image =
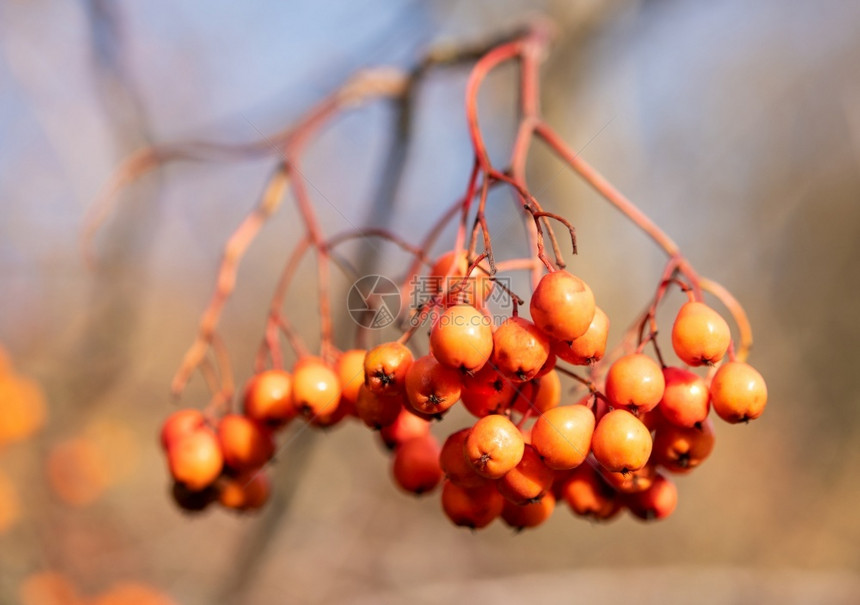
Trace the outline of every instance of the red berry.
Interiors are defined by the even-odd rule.
[[[665,419],[675,425],[685,427],[692,427],[704,421],[710,409],[710,397],[707,385],[703,379],[694,373],[680,368],[668,367],[663,370],[666,385],[663,396],[658,408]]]
[[[449,481],[445,481],[442,490],[442,504],[444,512],[455,525],[478,529],[485,527],[501,514],[505,501],[491,482],[479,487],[469,488],[460,487]]]
[[[439,462],[440,447],[432,435],[426,435],[411,439],[401,444],[395,451],[393,462],[393,476],[397,485],[405,491],[418,495],[430,492],[439,484],[443,477]]]

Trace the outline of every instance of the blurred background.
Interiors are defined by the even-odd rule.
[[[161,603],[631,602],[660,603],[860,603],[860,447],[860,387],[856,381],[860,238],[860,3],[831,0],[818,2],[634,0],[314,1],[192,4],[168,2],[6,0],[0,3],[0,340],[27,406],[2,412],[6,434],[0,438],[0,603],[65,603],[114,593]],[[477,534],[449,525],[435,495],[417,501],[392,486],[388,460],[373,435],[353,422],[327,432],[293,432],[276,458],[273,501],[261,515],[239,516],[219,510],[191,518],[174,507],[156,431],[174,407],[167,388],[211,293],[223,242],[254,204],[275,161],[270,157],[231,162],[171,164],[132,185],[96,239],[97,269],[87,269],[78,246],[85,212],[122,158],[143,145],[189,139],[247,142],[286,127],[360,68],[381,65],[409,68],[436,45],[483,41],[507,32],[538,11],[554,21],[559,33],[541,75],[544,114],[566,140],[675,238],[699,272],[725,284],[747,308],[757,338],[750,360],[768,380],[770,404],[762,419],[745,426],[717,425],[717,448],[701,470],[679,479],[679,506],[672,518],[647,526],[626,516],[607,525],[591,525],[560,507],[547,525],[516,535],[499,522]],[[341,115],[310,146],[303,168],[325,230],[331,234],[365,224],[387,227],[413,241],[464,191],[472,161],[462,103],[468,67],[434,69],[419,83],[405,130],[396,104],[381,101]],[[529,185],[547,207],[572,219],[578,230],[580,252],[570,269],[587,280],[613,321],[612,343],[651,298],[665,258],[649,240],[538,145],[529,159]],[[301,233],[293,206],[287,202],[247,252],[222,328],[239,382],[250,376],[270,296],[286,256]],[[493,157],[502,159],[515,134],[516,70],[506,67],[488,79],[481,101],[481,119]],[[286,305],[292,319],[315,342],[314,268],[307,263]],[[490,225],[512,256],[526,252],[522,227],[509,195],[500,194]],[[359,242],[344,253],[375,270],[395,276],[409,259],[390,246]],[[204,406],[207,391],[197,378],[182,399],[186,406]],[[346,347],[353,328],[341,312],[337,339]],[[443,428],[466,426],[466,415],[454,415]],[[346,279],[333,297],[345,309]]]

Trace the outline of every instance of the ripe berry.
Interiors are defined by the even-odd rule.
[[[260,373],[251,378],[246,387],[244,397],[244,410],[245,416],[274,427],[283,425],[296,416],[296,410],[292,403],[292,376],[284,370],[271,369]]]
[[[533,379],[537,379],[547,374],[552,371],[555,367],[557,362],[557,358],[556,354],[552,350],[552,344],[550,344],[550,351],[548,357],[546,361],[541,368],[534,377]]]
[[[49,454],[45,462],[45,469],[49,485],[57,496],[66,503],[75,506],[86,506],[100,498],[111,481],[109,461],[93,439],[80,436],[64,440],[51,446]]]
[[[394,449],[400,444],[410,439],[423,436],[429,433],[430,427],[430,422],[409,412],[406,408],[402,408],[397,417],[393,423],[380,429],[380,437],[387,448]]]
[[[597,424],[592,441],[592,447],[595,458],[606,470],[625,473],[641,469],[648,461],[652,448],[652,439],[650,433],[643,423],[627,410],[615,409],[606,414]]]
[[[628,495],[625,499],[625,503],[633,515],[643,520],[658,520],[668,517],[675,510],[677,503],[677,489],[672,481],[662,475],[658,474],[651,485],[647,490]]]
[[[323,429],[328,429],[340,423],[344,418],[357,415],[355,411],[355,405],[351,403],[342,396],[334,411],[324,414],[314,416],[308,419],[308,423],[312,426]]]
[[[465,442],[465,449],[466,457],[478,474],[490,479],[498,479],[517,465],[522,458],[524,450],[524,440],[520,431],[507,417],[500,415],[491,415],[480,419],[474,425]]]
[[[548,410],[556,407],[560,404],[562,388],[559,374],[554,369],[547,373],[536,380],[537,388],[535,394],[532,408],[538,412],[542,413]]]
[[[305,357],[293,367],[293,380],[292,401],[296,412],[309,419],[318,416],[325,416],[334,413],[340,402],[341,392],[340,382],[336,373],[322,359],[315,357]]]
[[[430,344],[432,353],[442,365],[467,372],[474,372],[480,370],[490,358],[493,348],[493,332],[490,318],[480,311],[470,305],[458,304],[447,309],[438,319],[431,329]]]
[[[239,414],[226,414],[220,421],[218,425],[218,437],[223,455],[225,464],[238,471],[258,469],[272,458],[275,447],[271,432],[259,423]]]
[[[10,373],[0,376],[0,405],[2,409],[0,416],[0,447],[7,443],[21,442],[33,436],[45,423],[48,411],[43,391],[36,381]]]
[[[562,480],[560,488],[561,495],[575,514],[596,520],[607,520],[613,517],[620,511],[621,505],[617,493],[609,487],[590,464],[583,464],[567,473]]]
[[[501,374],[516,381],[523,382],[534,378],[544,365],[548,358],[550,350],[550,342],[548,337],[529,320],[519,317],[510,317],[501,324],[493,335],[493,343],[492,362],[494,366]]]
[[[608,316],[601,308],[595,307],[594,315],[586,332],[572,341],[556,340],[553,346],[553,352],[566,362],[576,365],[590,365],[602,359],[605,352],[610,324]]]
[[[218,499],[220,504],[226,508],[242,511],[258,510],[264,506],[268,500],[271,492],[271,484],[267,475],[263,471],[257,470],[238,474],[233,477],[226,477],[218,483]]]
[[[488,480],[477,473],[466,457],[465,448],[465,442],[471,432],[472,428],[468,427],[450,434],[444,443],[439,457],[440,467],[449,481],[461,487],[470,488],[481,486],[487,484]]]
[[[431,355],[427,355],[420,358],[413,363],[406,374],[405,381],[405,391],[408,402],[414,409],[422,413],[434,415],[444,413],[460,399],[461,389],[460,375],[458,371],[449,367],[442,365]]]
[[[554,510],[556,501],[555,497],[552,493],[548,493],[540,499],[520,505],[507,500],[504,503],[501,515],[502,520],[509,526],[519,531],[526,528],[531,528],[539,526],[549,518]]]
[[[211,485],[220,474],[222,470],[224,460],[219,441],[215,433],[207,427],[202,427],[192,432],[188,433],[171,443],[167,452],[167,458],[171,476],[176,480],[192,491],[200,491]]]
[[[378,394],[373,392],[365,385],[361,385],[355,409],[357,416],[369,427],[375,430],[379,430],[394,423],[403,409],[405,400],[403,394]]]
[[[393,476],[397,485],[405,491],[419,495],[430,492],[441,482],[443,475],[439,462],[440,448],[435,438],[429,434],[409,440],[399,445],[395,452],[393,462]]]
[[[533,413],[541,414],[559,405],[561,398],[561,382],[558,374],[555,370],[551,370],[546,374],[531,381],[534,386],[534,391],[530,393],[525,391],[524,387],[519,387],[524,393],[524,397],[521,397],[516,400],[515,410],[521,413],[525,413],[529,408]]]
[[[766,384],[761,374],[748,364],[741,362],[728,362],[721,366],[714,375],[710,387],[711,402],[716,413],[724,420],[731,423],[746,422],[759,417],[763,412],[767,402],[767,389]]]
[[[392,395],[403,393],[405,388],[405,380],[406,374],[413,361],[413,356],[410,350],[404,345],[395,341],[382,344],[368,351],[364,360],[365,385],[372,392],[377,394]]]
[[[685,428],[666,423],[656,431],[654,439],[652,458],[656,463],[675,473],[684,473],[696,467],[709,456],[713,449],[715,439],[712,422],[707,418],[699,427]]]
[[[447,479],[442,486],[442,504],[444,512],[455,525],[478,529],[485,527],[501,514],[505,501],[491,482],[478,487],[470,488],[459,487]]]
[[[199,410],[193,409],[183,409],[172,413],[168,417],[162,425],[160,436],[160,442],[163,449],[167,450],[174,441],[196,430],[205,426],[206,422],[204,416]]]
[[[521,505],[533,501],[540,500],[551,488],[556,474],[543,463],[540,456],[532,445],[526,445],[522,458],[519,463],[496,482],[497,490],[510,502]]]
[[[684,304],[677,314],[672,330],[672,344],[675,352],[684,363],[693,366],[708,365],[716,363],[725,355],[731,340],[731,335],[729,327],[725,320],[719,314],[704,303],[691,301]]]
[[[364,381],[364,361],[368,351],[361,349],[355,349],[346,351],[338,358],[334,368],[339,380],[341,387],[341,397],[353,405],[357,402],[359,388]]]
[[[491,364],[486,364],[478,371],[473,374],[465,374],[462,379],[461,399],[468,412],[479,418],[491,414],[501,413],[506,410],[513,400],[516,394],[516,387],[510,379],[504,377],[495,370]]]
[[[618,492],[625,494],[640,492],[650,488],[657,474],[656,466],[649,461],[645,466],[635,471],[625,473],[619,472],[612,472],[602,469],[600,475],[605,482]]]
[[[640,413],[649,411],[658,405],[663,396],[665,385],[662,369],[659,364],[644,354],[629,354],[620,358],[611,365],[607,375],[605,389],[607,397],[613,406],[627,408]]]
[[[702,422],[707,418],[710,407],[708,387],[704,380],[693,372],[679,368],[668,367],[663,370],[665,385],[663,397],[658,407],[663,417],[671,423],[683,427],[693,427]]]
[[[434,294],[446,290],[445,302],[446,306],[458,304],[469,304],[477,306],[482,306],[493,289],[493,282],[485,271],[476,267],[467,280],[463,280],[469,267],[466,252],[462,251],[458,254],[452,250],[440,256],[431,268],[428,275]],[[481,265],[487,270],[488,265],[482,261]]]
[[[580,465],[589,454],[595,425],[595,416],[588,407],[579,405],[571,405],[552,408],[540,415],[532,429],[531,439],[535,448],[549,468],[557,470],[571,469]]]
[[[544,275],[535,290],[530,301],[530,311],[532,319],[537,326],[550,337],[560,340],[571,341],[585,334],[591,323],[595,313],[594,296],[589,286],[581,279],[565,271],[560,270]]]

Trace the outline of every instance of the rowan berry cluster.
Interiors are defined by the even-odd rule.
[[[107,191],[106,204],[121,186],[167,158],[200,158],[212,153],[264,153],[279,149],[278,164],[258,204],[227,242],[213,298],[201,319],[199,332],[175,375],[172,390],[177,397],[197,370],[209,383],[214,396],[204,412],[184,409],[168,417],[161,433],[178,504],[186,510],[201,510],[216,501],[230,509],[252,510],[264,505],[270,490],[264,467],[274,456],[276,435],[290,425],[328,427],[353,418],[376,430],[391,453],[394,482],[405,491],[423,495],[441,486],[442,509],[455,524],[479,529],[498,517],[517,529],[539,525],[563,499],[576,515],[608,520],[625,508],[641,519],[664,518],[674,510],[678,496],[670,475],[687,473],[708,458],[715,444],[709,409],[731,424],[758,418],[767,402],[764,379],[745,360],[753,339],[744,310],[722,286],[698,274],[669,237],[563,141],[539,114],[538,71],[553,29],[540,22],[477,53],[475,48],[431,55],[411,74],[393,74],[389,69],[363,73],[312,110],[295,127],[254,144],[226,148],[178,145],[149,150],[129,160]],[[368,98],[386,96],[408,101],[418,78],[436,63],[474,62],[466,87],[466,117],[475,158],[465,192],[417,243],[379,228],[357,229],[325,239],[300,168],[303,148],[329,117]],[[610,321],[586,282],[569,272],[552,226],[563,225],[577,254],[575,228],[565,217],[545,210],[527,187],[525,169],[532,142],[539,141],[654,240],[669,257],[652,301],[614,349],[607,351]],[[244,391],[242,413],[233,410],[234,390],[228,355],[217,329],[221,312],[235,284],[238,263],[252,239],[291,189],[306,232],[288,259],[272,300],[255,372]],[[400,337],[376,346],[366,345],[371,326],[361,325],[352,350],[335,346],[330,285],[331,267],[359,280],[333,253],[345,241],[370,237],[385,240],[411,257],[398,291],[407,300],[415,276],[432,285],[429,299],[412,307]],[[477,101],[482,82],[498,65],[514,61],[520,65],[520,118],[508,165],[498,168],[491,162],[478,120]],[[283,310],[285,295],[304,253],[315,252],[321,342],[313,355]],[[506,187],[520,204],[526,228],[528,255],[497,257],[486,218],[490,188]],[[673,287],[689,298],[677,311],[670,337],[677,364],[666,363],[658,342],[657,312]],[[521,297],[498,277],[511,271],[528,271],[532,295]],[[458,401],[475,419],[473,425],[438,433]],[[446,227],[458,217],[457,232],[449,251],[433,261],[429,253]],[[727,308],[737,328],[737,347],[727,321],[704,301],[707,293]],[[511,309],[500,318],[488,310],[489,296],[500,293]],[[421,355],[412,335],[429,323],[429,351]],[[280,339],[286,339],[299,360],[287,371]],[[567,392],[561,379],[576,382],[582,393]],[[527,305],[530,320],[518,312]]]
[[[273,434],[298,417],[317,427],[328,427],[354,417],[378,433],[391,452],[394,483],[407,492],[424,495],[442,485],[442,508],[454,524],[481,529],[498,517],[515,528],[534,527],[547,519],[562,498],[575,514],[599,520],[611,519],[625,508],[641,519],[662,519],[673,512],[678,495],[670,475],[687,473],[701,464],[714,448],[714,433],[709,414],[711,406],[722,419],[735,424],[759,417],[766,403],[766,386],[761,376],[748,364],[735,360],[720,364],[709,381],[687,367],[715,368],[729,351],[732,337],[727,322],[707,304],[692,299],[679,308],[671,333],[672,348],[685,367],[666,366],[640,350],[652,340],[643,340],[638,350],[619,356],[610,364],[601,388],[570,370],[569,365],[595,370],[605,353],[610,323],[587,283],[567,271],[557,270],[542,276],[529,302],[532,321],[514,314],[495,327],[482,301],[494,284],[483,276],[458,272],[449,252],[429,271],[432,278],[443,266],[462,280],[430,301],[441,309],[430,330],[430,353],[417,358],[403,342],[391,341],[366,350],[356,349],[341,353],[333,365],[316,356],[303,357],[289,371],[272,369],[255,374],[244,391],[244,414],[226,414],[211,428],[197,410],[176,411],[161,430],[179,504],[196,510],[217,499],[225,507],[242,510],[258,508],[268,498],[269,486],[262,468],[274,454]],[[443,419],[458,401],[478,420],[449,434],[441,447],[431,430],[431,421]],[[589,386],[590,393],[576,402],[566,401],[559,374],[569,375]]]

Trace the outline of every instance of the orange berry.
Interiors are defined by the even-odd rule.
[[[655,433],[652,457],[654,461],[674,473],[684,473],[696,467],[709,456],[713,449],[715,440],[712,422],[707,418],[699,427],[686,428],[667,423],[660,427]]]
[[[649,357],[643,354],[629,354],[620,358],[610,366],[606,379],[605,389],[606,395],[613,406],[627,408],[640,413],[649,411],[658,405],[663,396],[665,385],[665,380],[660,365]]]
[[[413,361],[413,355],[407,347],[399,342],[394,341],[381,344],[368,351],[364,361],[365,385],[370,391],[379,394],[392,395],[404,392],[406,374]]]
[[[594,316],[585,333],[571,341],[558,340],[553,343],[553,352],[566,362],[576,365],[590,365],[602,359],[606,348],[610,324],[608,316],[601,308],[595,307]]]
[[[465,442],[472,430],[471,426],[450,434],[442,446],[439,458],[440,466],[447,479],[456,485],[466,488],[478,487],[487,484],[488,480],[477,473],[466,457],[465,448]]]
[[[244,400],[244,413],[248,417],[273,427],[282,426],[296,416],[296,409],[292,401],[292,377],[289,372],[277,369],[271,369],[259,373],[250,379],[245,389]]]
[[[731,340],[730,328],[721,315],[704,303],[691,301],[684,304],[679,311],[674,322],[672,330],[672,342],[673,348],[678,357],[685,363],[692,366],[709,365],[716,363],[725,355]]]
[[[220,504],[226,508],[242,511],[258,510],[263,507],[268,500],[271,492],[271,483],[266,473],[260,470],[241,473],[235,476],[226,478],[218,483],[218,499]]]
[[[419,495],[430,492],[441,482],[443,475],[439,460],[440,454],[440,448],[435,438],[430,433],[411,439],[400,444],[395,451],[393,462],[393,476],[397,485],[405,491]]]
[[[746,422],[759,417],[763,412],[767,402],[767,389],[766,384],[761,374],[748,364],[741,362],[729,362],[722,365],[713,376],[710,387],[711,402],[716,413],[724,420],[731,423]]]
[[[502,374],[516,381],[523,382],[534,378],[543,367],[548,358],[550,350],[550,342],[548,337],[529,320],[519,317],[509,317],[498,327],[493,335],[493,343],[492,362],[495,368]]]
[[[537,379],[547,374],[552,371],[555,367],[557,362],[557,358],[556,354],[552,350],[552,344],[550,344],[550,351],[548,357],[546,361],[541,368],[534,377],[533,379]]]
[[[677,489],[673,482],[664,476],[658,474],[651,485],[647,490],[628,495],[625,499],[625,503],[632,514],[643,520],[658,520],[668,517],[675,509],[677,505]]]
[[[493,332],[490,318],[471,305],[459,304],[448,308],[437,320],[430,331],[430,344],[432,353],[440,363],[448,367],[474,373],[481,369],[490,358],[493,348]]]
[[[356,403],[359,389],[365,378],[364,363],[367,351],[360,349],[354,349],[343,352],[337,360],[335,367],[335,372],[339,379],[341,387],[341,397],[353,405]]]
[[[485,527],[501,514],[505,501],[491,482],[478,487],[470,488],[461,487],[448,480],[443,483],[442,494],[442,506],[446,515],[455,525],[478,529]]]
[[[533,380],[532,383],[535,387],[532,393],[525,392],[523,385],[520,388],[524,396],[517,399],[514,407],[517,412],[524,413],[530,409],[533,413],[540,414],[558,406],[561,400],[561,382],[558,374],[555,370],[551,370],[546,374]]]
[[[323,429],[328,429],[340,423],[344,418],[357,415],[355,411],[355,405],[351,403],[342,397],[334,411],[323,415],[318,415],[308,419],[308,423],[312,426]]]
[[[193,409],[183,409],[174,412],[167,417],[162,426],[160,433],[160,442],[163,449],[167,450],[173,442],[185,435],[201,428],[205,426],[206,422],[204,416],[199,410]]]
[[[79,595],[77,588],[68,576],[59,572],[42,572],[32,573],[23,579],[18,588],[18,605],[84,605],[85,599]]]
[[[702,422],[707,418],[710,407],[710,397],[708,387],[704,380],[693,372],[679,368],[667,367],[663,371],[665,382],[665,388],[662,400],[657,408],[665,419],[675,425],[685,427],[692,427]]]
[[[548,410],[539,416],[532,429],[531,439],[535,448],[549,468],[557,470],[571,469],[580,465],[588,456],[595,427],[595,418],[593,413],[588,407],[580,405],[556,407]]]
[[[123,581],[115,584],[109,589],[91,601],[87,601],[88,605],[176,605],[175,601],[165,594],[148,585],[137,582]]]
[[[222,471],[224,459],[219,440],[214,431],[207,427],[202,427],[192,432],[188,433],[171,443],[167,452],[167,457],[171,476],[192,491],[199,491],[212,484]]]
[[[589,286],[582,280],[566,271],[561,270],[543,275],[530,300],[530,311],[533,322],[547,335],[558,340],[571,341],[584,335],[592,322],[595,312],[594,296]]]
[[[510,405],[516,394],[516,387],[510,379],[504,377],[495,370],[491,364],[486,364],[478,371],[473,374],[465,374],[462,379],[461,399],[468,412],[479,418],[491,414],[501,413]]]
[[[46,420],[47,414],[47,408],[41,387],[35,381],[9,373],[0,377],[0,446],[6,443],[20,442],[31,437],[42,428]]]
[[[410,439],[417,437],[421,437],[428,434],[430,429],[430,422],[411,413],[405,407],[400,410],[397,417],[393,423],[387,426],[381,428],[379,434],[385,446],[389,449],[394,449],[400,444]]]
[[[239,414],[225,414],[218,423],[218,436],[225,464],[238,471],[258,469],[271,459],[274,453],[275,447],[271,432],[258,422]]]
[[[584,464],[567,473],[562,480],[560,488],[561,495],[575,514],[595,520],[608,520],[615,516],[620,510],[621,504],[616,492],[609,487],[590,464]]]
[[[506,499],[513,503],[522,505],[532,501],[540,500],[551,488],[556,474],[543,463],[540,456],[532,445],[526,445],[520,462],[496,482],[497,489]]]
[[[554,510],[556,501],[555,497],[550,491],[538,500],[525,503],[521,505],[513,503],[509,500],[505,500],[501,515],[502,520],[509,526],[519,531],[523,529],[537,527],[548,519]]]
[[[434,415],[444,413],[449,409],[460,399],[461,389],[460,375],[458,371],[440,364],[432,355],[425,355],[414,362],[409,369],[405,379],[407,400],[414,409],[422,413]]]
[[[306,419],[311,419],[317,416],[326,416],[335,412],[340,402],[341,394],[341,387],[339,378],[332,368],[323,360],[317,357],[305,357],[294,365],[293,369],[292,396],[292,402],[297,414],[302,414]]]
[[[652,448],[652,439],[649,431],[642,422],[627,410],[615,409],[608,413],[597,423],[592,440],[592,447],[595,458],[605,469],[615,472],[631,472],[642,468],[649,459]]]
[[[656,466],[650,462],[638,470],[625,473],[619,472],[611,472],[603,469],[600,474],[604,481],[619,493],[627,494],[643,491],[651,487],[657,474]]]
[[[524,440],[521,432],[506,416],[498,415],[491,415],[480,419],[474,425],[465,442],[465,449],[466,457],[478,474],[490,479],[498,479],[517,465],[522,458],[524,450]]]
[[[109,470],[104,455],[91,440],[81,437],[75,437],[56,444],[52,447],[46,462],[46,468],[49,484],[57,496],[67,504],[74,506],[87,506],[102,496],[110,481]]]
[[[447,307],[456,304],[469,304],[479,306],[483,305],[493,288],[493,282],[485,271],[476,267],[472,272],[469,279],[464,280],[469,265],[465,250],[458,254],[452,250],[441,255],[430,269],[428,277],[431,283],[431,289],[435,294],[446,290],[445,303]],[[488,269],[487,262],[480,262],[481,267]]]
[[[366,426],[375,430],[379,430],[394,423],[404,408],[405,399],[402,394],[378,394],[373,392],[365,385],[361,385],[355,408],[356,414]]]

